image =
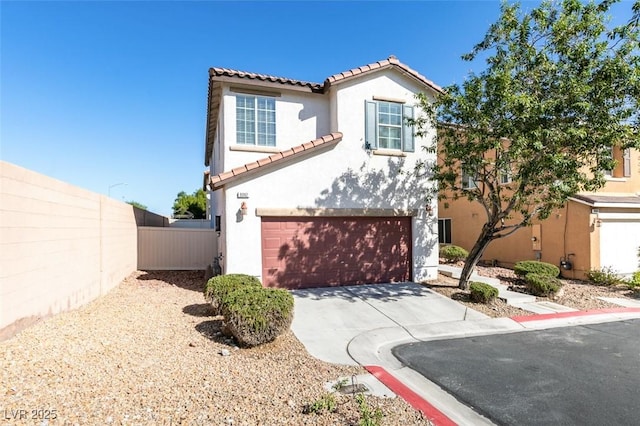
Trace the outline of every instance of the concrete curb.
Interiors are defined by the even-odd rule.
[[[593,323],[598,323],[640,318],[640,308],[613,308],[587,311],[564,312],[507,318],[494,318],[483,320],[449,322],[407,327],[390,327],[365,332],[353,338],[348,345],[347,349],[350,356],[390,389],[405,400],[437,426],[460,424],[493,425],[491,421],[460,402],[435,384],[416,372],[403,365],[391,352],[394,347],[408,343],[514,332]]]

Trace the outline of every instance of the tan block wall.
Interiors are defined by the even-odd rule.
[[[0,336],[10,334],[36,319],[79,307],[106,293],[137,268],[137,227],[132,206],[5,162],[0,162]]]

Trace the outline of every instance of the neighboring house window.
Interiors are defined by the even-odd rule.
[[[604,175],[611,178],[623,178],[630,177],[632,172],[631,155],[631,151],[629,148],[625,149],[618,147],[604,148],[603,153],[610,155],[612,159],[616,161],[616,166],[612,169],[603,171]]]
[[[631,150],[632,149],[628,148],[623,151],[623,177],[630,177],[631,175]]]
[[[438,219],[438,236],[440,244],[452,244],[451,233],[451,219]]]
[[[365,140],[368,147],[372,149],[388,149],[401,150],[407,152],[414,152],[414,131],[413,127],[407,123],[407,119],[414,119],[414,110],[413,106],[405,105],[400,103],[384,101],[365,101]]]
[[[237,143],[262,146],[275,146],[275,134],[276,130],[275,119],[275,98],[258,96],[236,95],[236,125]]]
[[[509,163],[506,167],[506,168],[502,170],[500,170],[499,175],[499,183],[502,184],[507,184],[511,182],[512,180],[511,172]]]
[[[477,188],[476,177],[476,173],[468,167],[462,166],[462,188],[469,190]]]
[[[612,147],[608,148],[603,149],[604,152],[610,155],[612,159],[616,159],[615,158],[614,148]],[[604,170],[603,173],[605,176],[612,177],[614,176],[614,170],[612,169],[610,170]]]

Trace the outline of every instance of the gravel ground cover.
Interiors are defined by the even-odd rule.
[[[290,331],[270,344],[251,349],[238,348],[220,334],[221,318],[212,315],[202,296],[203,276],[201,272],[145,272],[137,271],[105,296],[79,309],[44,320],[0,344],[1,371],[0,410],[5,424],[68,425],[163,425],[345,425],[358,424],[360,413],[352,396],[337,396],[337,411],[333,413],[303,414],[304,407],[326,394],[323,384],[336,379],[364,373],[362,368],[327,364],[310,356]],[[370,409],[380,408],[384,415],[382,425],[411,425],[430,424],[401,398],[385,399],[367,396]]]
[[[594,285],[584,281],[563,279],[563,286],[558,294],[553,297],[537,297],[536,301],[549,301],[583,311],[587,310],[611,308],[618,308],[621,306],[598,299],[598,297],[627,298],[637,298],[637,294],[622,285],[607,287]],[[471,308],[493,317],[506,317],[528,315],[534,315],[534,313],[510,306],[499,300],[486,305],[470,301],[469,292],[457,288],[458,280],[440,274],[437,282],[425,283],[428,287],[437,292],[460,302]],[[513,270],[500,267],[477,266],[477,273],[482,276],[500,279],[501,283],[509,286],[512,291],[527,293],[526,287],[518,280]],[[463,267],[462,262],[453,266]]]

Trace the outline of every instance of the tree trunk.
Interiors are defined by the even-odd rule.
[[[460,278],[458,288],[465,290],[469,288],[469,281],[475,267],[489,244],[492,240],[492,238],[494,227],[492,226],[484,225],[481,233],[465,261],[465,263]]]

